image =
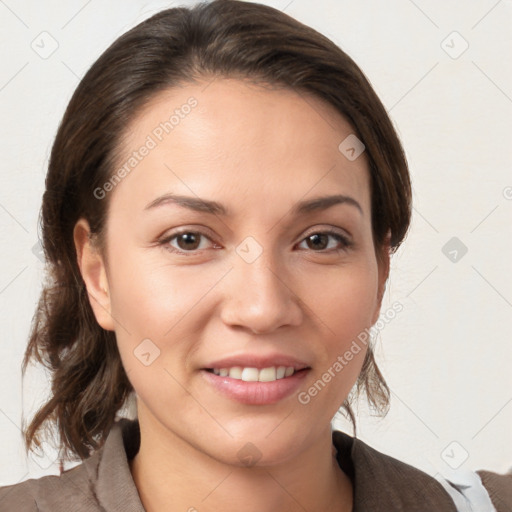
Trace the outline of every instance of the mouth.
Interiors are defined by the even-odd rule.
[[[306,376],[312,368],[307,366],[297,367],[279,365],[281,366],[249,367],[236,366],[217,368],[203,368],[200,372],[207,384],[222,396],[236,402],[247,405],[270,405],[275,404],[295,393],[299,392]]]
[[[205,368],[205,370],[218,376],[248,382],[272,382],[290,377],[299,372],[302,372],[310,368],[308,367],[300,368],[296,368],[292,366],[272,366],[264,368],[234,366],[229,368]]]

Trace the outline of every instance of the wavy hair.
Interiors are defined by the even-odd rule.
[[[121,362],[114,333],[102,329],[96,321],[78,265],[72,230],[80,218],[86,218],[94,236],[102,242],[109,198],[98,199],[93,191],[112,177],[124,135],[130,123],[149,101],[162,91],[205,78],[220,77],[241,78],[315,95],[329,104],[347,120],[365,147],[370,173],[373,241],[376,249],[384,248],[389,233],[389,251],[394,252],[405,237],[411,218],[411,188],[407,162],[400,142],[384,107],[364,74],[349,56],[325,36],[274,8],[251,2],[232,0],[215,0],[188,8],[172,8],[159,12],[125,33],[111,44],[84,75],[68,104],[52,147],[46,179],[40,218],[43,248],[46,259],[46,279],[34,316],[22,367],[24,376],[28,362],[35,361],[44,365],[51,374],[51,394],[24,429],[25,446],[28,451],[50,427],[56,427],[65,457],[85,459],[102,445],[118,414],[134,391]],[[370,343],[356,386],[342,406],[355,428],[355,419],[351,406],[354,396],[364,392],[372,406],[382,414],[388,412],[390,391],[376,364]]]

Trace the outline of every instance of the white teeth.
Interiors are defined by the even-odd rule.
[[[278,366],[269,367],[261,369],[250,367],[242,367],[237,366],[230,368],[213,368],[213,374],[223,377],[229,376],[231,378],[248,382],[270,382],[288,377],[295,373],[295,369],[292,367]]]
[[[241,380],[248,382],[254,382],[258,381],[259,372],[257,368],[244,368],[241,375]]]
[[[229,376],[230,378],[239,379],[239,381],[242,377],[242,370],[244,370],[240,367],[231,367],[233,368],[229,369]]]
[[[275,381],[276,379],[276,368],[274,367],[268,367],[270,368],[265,368],[259,371],[259,376],[258,380],[261,382],[268,382]]]

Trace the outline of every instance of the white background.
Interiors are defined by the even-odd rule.
[[[505,472],[512,464],[512,342],[510,332],[512,307],[511,242],[512,208],[511,136],[512,130],[512,3],[506,0],[441,1],[271,0],[265,1],[330,37],[356,60],[373,84],[399,131],[409,159],[414,191],[413,227],[401,251],[394,258],[383,311],[397,300],[405,307],[379,334],[376,355],[392,391],[391,411],[385,419],[371,418],[361,406],[358,418],[358,436],[374,447],[435,475],[456,466]],[[49,152],[60,118],[81,76],[110,43],[129,28],[163,8],[192,2],[75,0],[71,1],[1,0],[0,5],[1,70],[0,75],[1,134],[0,209],[0,486],[59,471],[51,451],[43,458],[25,458],[20,430],[22,417],[29,418],[48,391],[45,374],[31,370],[22,384],[20,366],[41,284],[43,263],[31,252],[38,239],[37,221]],[[469,249],[453,263],[443,252],[443,246],[455,236]],[[31,48],[43,39],[47,50],[55,39],[59,47],[45,60]]]

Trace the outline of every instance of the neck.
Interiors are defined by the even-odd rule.
[[[309,512],[318,512],[328,510],[343,512],[351,512],[353,498],[351,481],[340,468],[333,452],[331,432],[329,428],[318,442],[296,457],[281,464],[263,467],[259,466],[245,467],[235,466],[223,463],[198,450],[160,425],[144,421],[139,417],[141,444],[137,454],[130,462],[130,467],[135,484],[146,512],[202,512],[222,510],[228,512],[247,510],[291,512],[302,510]]]

